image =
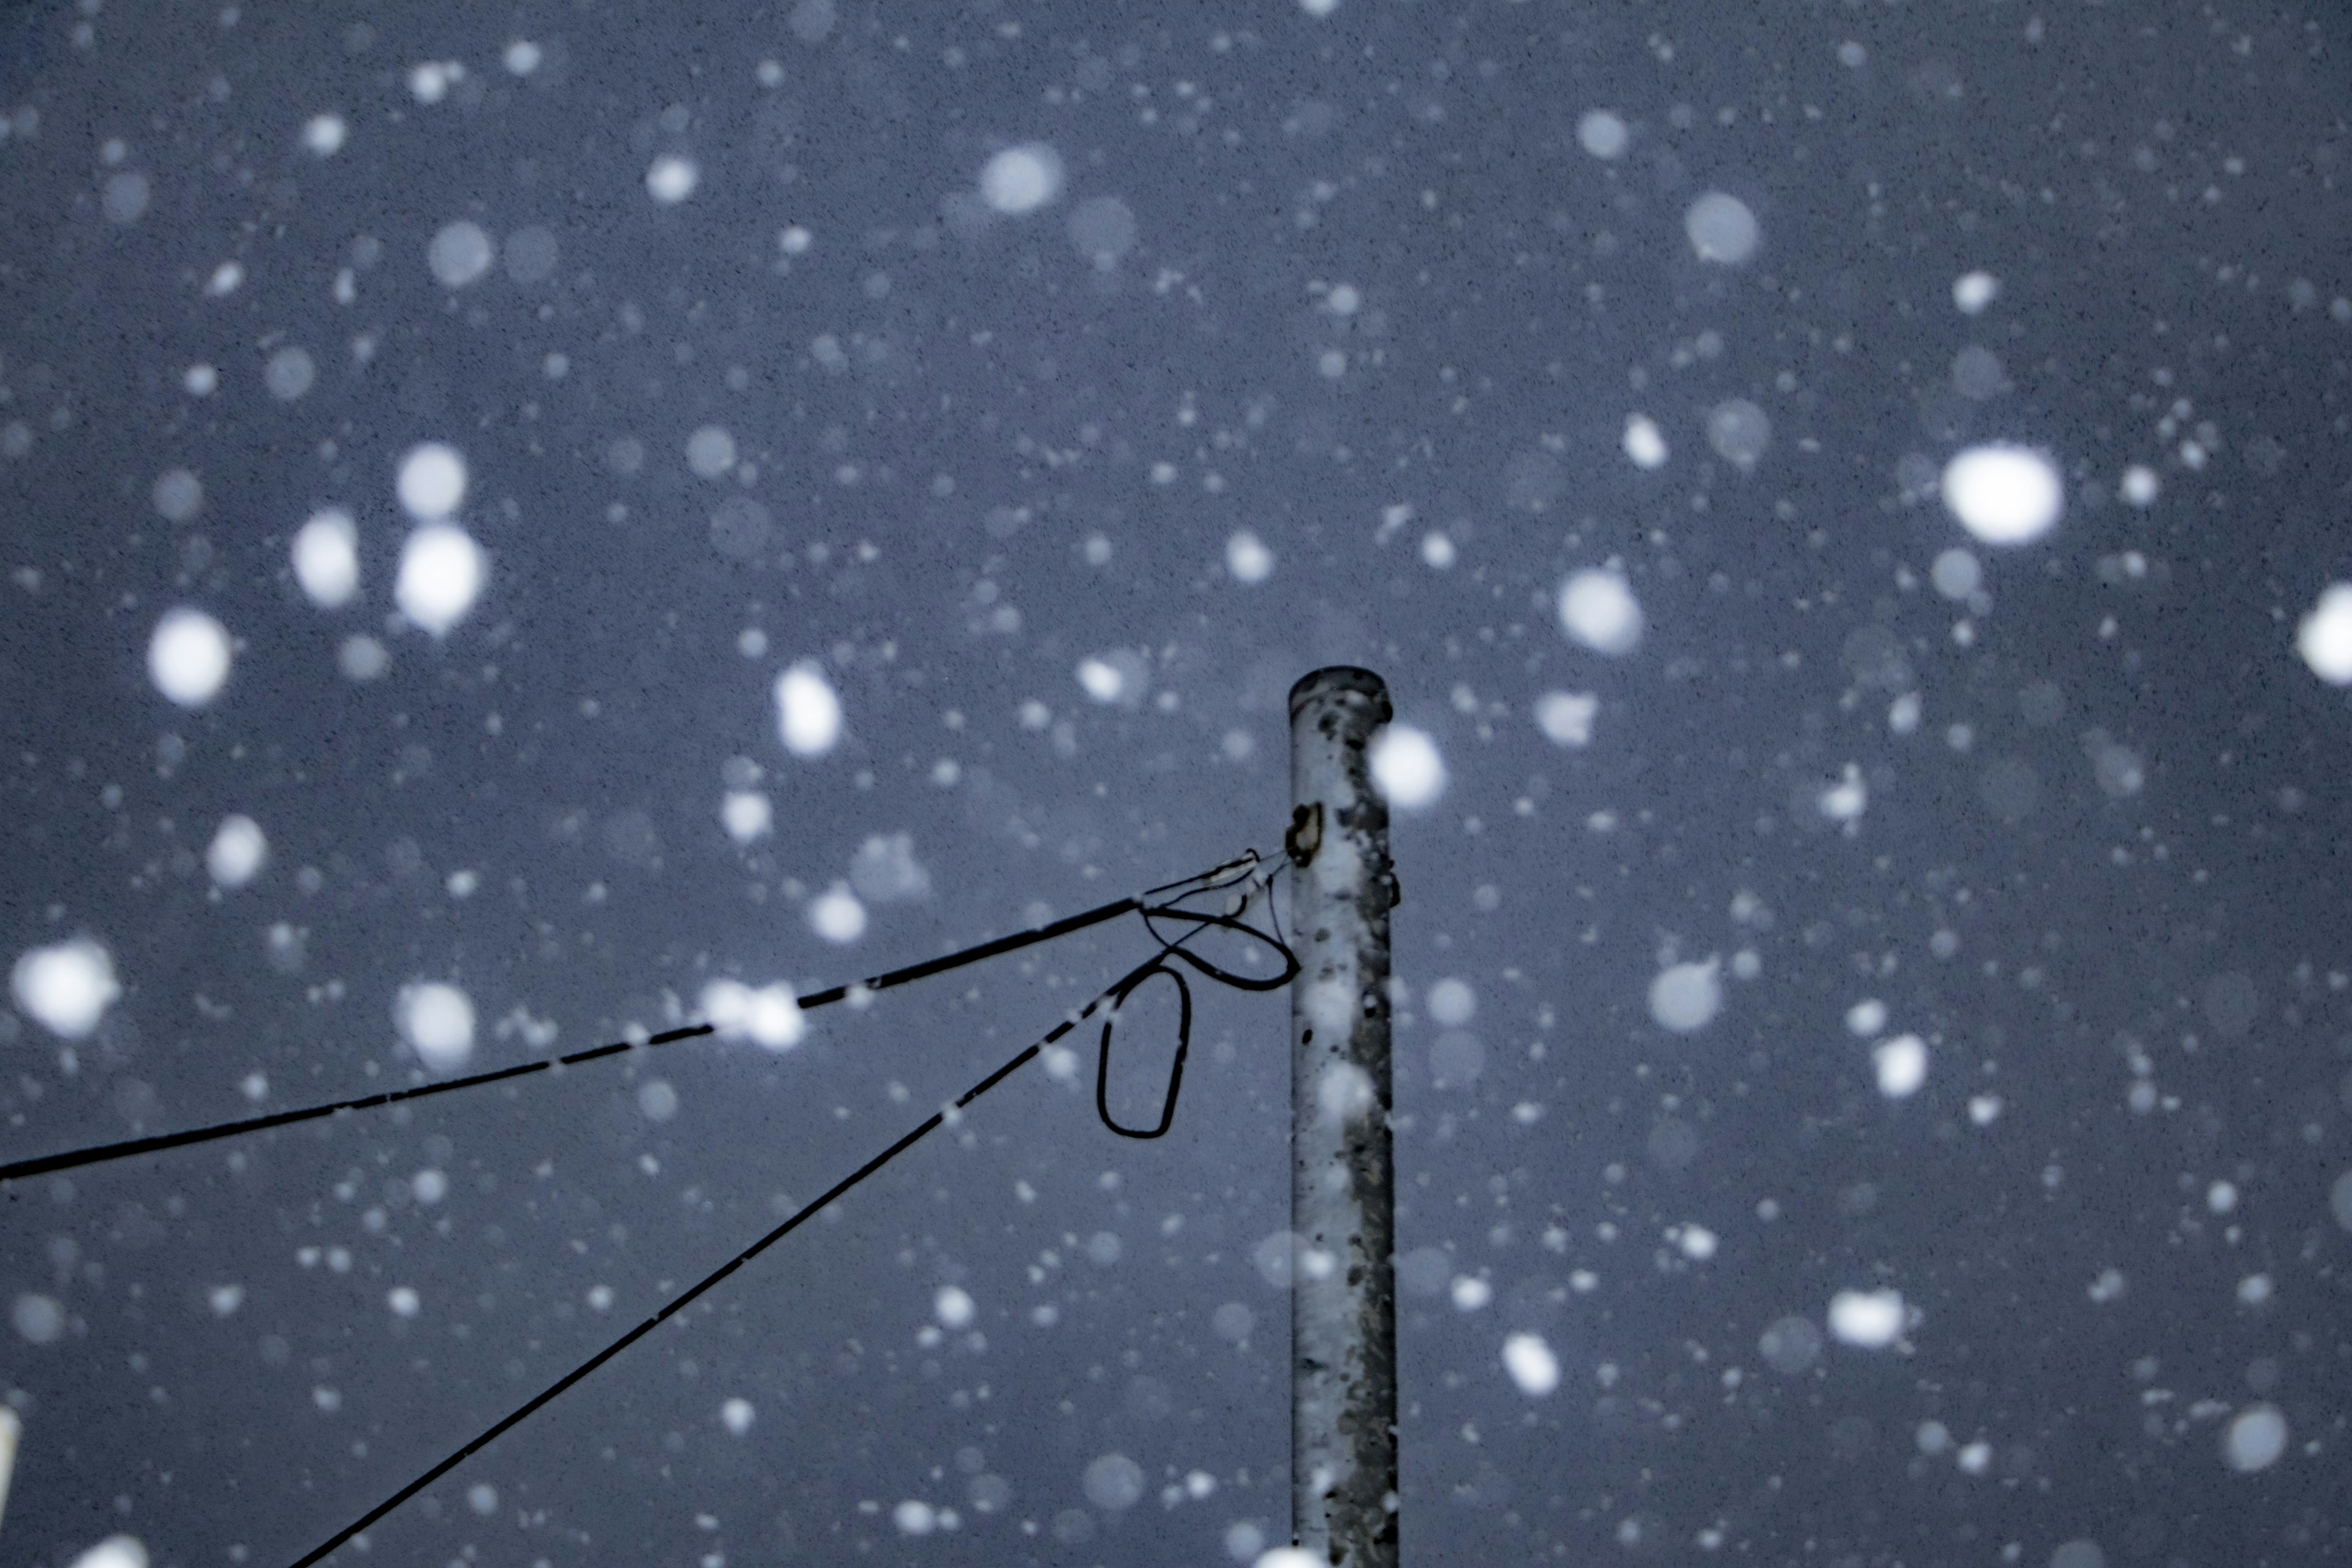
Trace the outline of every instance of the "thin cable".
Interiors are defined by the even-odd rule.
[[[642,1042],[622,1041],[464,1077],[199,1128],[173,1131],[26,1159],[0,1165],[0,1184],[97,1163],[477,1088],[714,1034],[714,1026],[704,1024],[661,1032]],[[855,991],[873,994],[1059,938],[1150,908],[1145,900],[1181,889],[1179,898],[1229,888],[1255,872],[1259,858],[1253,850],[1199,874],[1038,927],[983,942],[846,985],[836,985],[797,1000],[803,1013],[844,1001]]]
[[[1098,1113],[1107,1126],[1125,1136],[1152,1138],[1164,1134],[1172,1120],[1192,1022],[1189,988],[1167,961],[1172,955],[1208,974],[1255,992],[1274,988],[1298,973],[1298,961],[1287,945],[1238,919],[1265,880],[1264,873],[1253,864],[1238,909],[1216,916],[1182,909],[1173,902],[1150,908],[1156,917],[1192,920],[1194,928],[1172,941],[1162,938],[1160,951],[1107,987],[1081,1008],[978,1081],[953,1102],[952,1110],[961,1112],[1110,1003],[1113,1017],[1105,1022],[1097,1098]],[[296,1562],[291,1568],[310,1568],[591,1374],[895,1160],[945,1122],[949,1110],[937,1110],[873,1158],[642,1321]],[[1120,1127],[1111,1117],[1105,1100],[1112,1026],[1118,1005],[1153,974],[1175,978],[1184,1001],[1175,1064],[1158,1129],[1145,1133]],[[1284,960],[1285,974],[1271,984],[1240,980],[1198,959],[1183,946],[1213,927],[1237,930],[1271,945]],[[1227,881],[1197,888],[1181,898],[1233,886]]]

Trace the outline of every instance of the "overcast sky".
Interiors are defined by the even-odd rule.
[[[349,1097],[717,1018],[728,1034],[409,1107],[12,1184],[0,1200],[0,1385],[22,1428],[0,1559],[236,1564],[289,1563],[817,1194],[1151,950],[1133,921],[803,1021],[789,998],[1280,846],[1291,682],[1332,661],[1382,672],[1396,703],[1396,1126],[1405,1561],[2158,1565],[2340,1558],[2352,1215],[2352,255],[2344,17],[2176,6],[1482,3],[143,6],[87,0],[0,17],[0,1155],[10,1160]],[[1204,991],[1174,1131],[1129,1143],[1095,1122],[1092,1051],[1050,1057],[380,1525],[345,1563],[1248,1564],[1287,1538],[1286,998]],[[1132,1016],[1113,1104],[1149,1121],[1174,1020],[1163,995]]]

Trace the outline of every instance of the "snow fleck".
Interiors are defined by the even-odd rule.
[[[684,201],[694,193],[699,183],[700,170],[693,160],[678,154],[664,154],[653,160],[645,176],[646,188],[656,202],[665,205],[673,205]]]
[[[2312,610],[2298,624],[2296,649],[2313,673],[2328,683],[2338,686],[2352,685],[2352,583],[2336,583],[2325,589]]]
[[[471,609],[483,590],[487,574],[487,556],[468,533],[453,523],[433,522],[415,530],[405,542],[394,586],[394,600],[403,615],[413,624],[436,637],[445,637]]]
[[[1947,507],[1974,538],[1990,545],[2019,545],[2040,538],[2056,523],[2063,510],[2063,487],[2056,466],[2045,453],[2019,446],[1995,443],[1969,447],[1957,455],[1943,468],[1940,492]]]
[[[1818,1358],[1823,1342],[1820,1330],[1807,1318],[1792,1314],[1775,1320],[1759,1337],[1758,1352],[1769,1367],[1783,1375],[1796,1375],[1809,1369]]]
[[[299,345],[287,345],[273,353],[266,363],[264,373],[265,386],[274,398],[286,402],[297,401],[308,394],[316,382],[316,364],[311,355]]]
[[[889,834],[868,836],[851,859],[850,877],[851,887],[862,899],[877,902],[908,901],[928,898],[932,890],[929,871],[914,856],[912,834],[902,830]]]
[[[1756,403],[1745,398],[1732,398],[1710,409],[1706,421],[1706,436],[1711,449],[1743,473],[1751,472],[1769,446],[1771,435],[1770,419]]]
[[[242,1305],[246,1295],[245,1288],[235,1283],[211,1287],[206,1293],[207,1304],[215,1316],[224,1319],[235,1314]]]
[[[1928,1067],[1928,1050],[1924,1041],[1916,1034],[1904,1034],[1874,1047],[1873,1056],[1877,1086],[1883,1096],[1891,1100],[1906,1099],[1917,1091],[1924,1085]]]
[[[158,621],[148,648],[148,670],[157,689],[171,701],[184,708],[201,708],[215,700],[226,683],[232,665],[232,642],[222,623],[203,611],[184,606],[170,610]]]
[[[1858,1037],[1866,1037],[1876,1034],[1885,1026],[1889,1014],[1885,1003],[1875,998],[1867,998],[1852,1005],[1845,1014],[1844,1022],[1849,1032]]]
[[[988,206],[1003,216],[1014,216],[1028,215],[1048,204],[1059,194],[1065,174],[1059,154],[1046,144],[1032,142],[1007,148],[994,154],[984,166],[980,176],[980,194]]]
[[[2135,465],[2126,468],[2118,483],[2118,497],[2126,504],[2139,510],[2145,510],[2153,506],[2160,495],[2161,482],[2155,470],[2143,465]]]
[[[772,808],[769,796],[757,791],[729,792],[723,798],[720,815],[723,826],[730,837],[739,844],[748,845],[766,836],[772,827]]]
[[[1369,1072],[1353,1062],[1339,1061],[1326,1065],[1316,1082],[1316,1100],[1326,1122],[1344,1124],[1362,1120],[1377,1103],[1377,1090]]]
[[[2277,1461],[2285,1452],[2289,1433],[2285,1416],[2273,1405],[2264,1402],[2246,1408],[2232,1418],[2225,1430],[2222,1441],[2223,1458],[2230,1468],[2242,1474],[2262,1470]]]
[[[1597,695],[1554,690],[1546,692],[1537,699],[1533,711],[1538,727],[1546,737],[1557,745],[1576,749],[1590,743],[1600,703]]]
[[[123,171],[110,176],[103,185],[100,200],[101,209],[110,221],[125,226],[136,223],[147,211],[152,199],[152,188],[149,178],[142,173]]]
[[[301,132],[301,144],[314,155],[321,158],[331,157],[345,145],[348,136],[348,126],[341,115],[331,112],[325,112],[314,116],[306,122]]]
[[[1244,529],[1233,534],[1226,544],[1225,560],[1227,570],[1235,581],[1248,585],[1264,582],[1272,573],[1275,563],[1274,553],[1252,532]]]
[[[1894,1343],[1904,1326],[1905,1306],[1901,1294],[1892,1289],[1867,1291],[1842,1290],[1830,1302],[1829,1322],[1832,1334],[1842,1342],[1865,1349],[1881,1349]]]
[[[959,1331],[971,1326],[976,1315],[976,1305],[971,1295],[957,1286],[944,1286],[936,1292],[933,1305],[934,1314],[941,1327],[952,1331]]]
[[[425,442],[409,449],[400,462],[395,487],[400,504],[416,521],[428,522],[442,520],[457,510],[465,497],[468,478],[466,461],[456,448],[443,442]]]
[[[866,908],[845,883],[836,882],[831,889],[811,900],[806,910],[810,926],[822,939],[839,944],[854,943],[864,934],[867,921]]]
[[[1455,1028],[1465,1026],[1475,1017],[1476,1008],[1475,995],[1471,987],[1460,978],[1448,977],[1437,981],[1430,988],[1425,1004],[1432,1019],[1444,1026]]]
[[[1703,261],[1723,265],[1738,265],[1751,258],[1760,241],[1760,230],[1753,212],[1735,195],[1713,190],[1699,196],[1686,211],[1685,221],[1685,233],[1696,254]]]
[[[1330,1033],[1347,1029],[1360,1008],[1356,989],[1344,979],[1329,978],[1308,982],[1303,999],[1304,1010],[1315,1027]]]
[[[1272,1549],[1256,1557],[1250,1568],[1322,1568],[1321,1563],[1313,1552],[1298,1547],[1284,1546]],[[1226,1538],[1229,1554],[1246,1563],[1253,1549],[1263,1542],[1263,1536],[1255,1527],[1244,1522],[1233,1527]],[[1336,0],[1301,0],[1308,5],[1334,4]],[[1245,1550],[1234,1551],[1235,1543],[1245,1539],[1249,1545]]]
[[[1990,273],[1975,269],[1957,279],[1951,290],[1955,307],[1964,314],[1972,316],[1981,313],[1997,297],[2000,289],[2000,281]]]
[[[1087,1466],[1082,1483],[1087,1500],[1105,1511],[1120,1511],[1133,1506],[1143,1496],[1144,1479],[1140,1467],[1127,1456],[1114,1452],[1100,1456]]]
[[[356,526],[348,511],[331,508],[314,514],[297,532],[292,542],[292,564],[298,584],[313,605],[321,609],[335,609],[349,602],[357,591],[360,573]]]
[[[729,1397],[720,1405],[720,1421],[730,1435],[740,1437],[748,1434],[755,1419],[755,1408],[749,1401],[740,1397]]]
[[[206,868],[213,880],[221,888],[232,889],[246,886],[257,876],[268,859],[268,841],[262,830],[250,816],[231,814],[219,824],[206,853]]]
[[[1502,1347],[1502,1360],[1507,1372],[1522,1393],[1534,1398],[1551,1394],[1559,1384],[1560,1369],[1556,1356],[1543,1337],[1532,1332],[1518,1332],[1507,1337]]]
[[[910,1536],[926,1536],[938,1528],[939,1516],[930,1504],[916,1500],[908,1500],[898,1502],[893,1511],[893,1521],[901,1533]]]
[[[1591,109],[1580,117],[1577,131],[1579,143],[1589,155],[1605,161],[1612,161],[1622,156],[1630,145],[1630,131],[1624,120],[1614,111],[1605,109]]]
[[[655,1079],[639,1085],[635,1097],[641,1113],[649,1122],[661,1123],[675,1120],[681,1107],[681,1100],[674,1086],[663,1079]]]
[[[117,1534],[105,1539],[76,1558],[70,1568],[149,1568],[149,1554],[140,1540],[127,1534]]]
[[[412,1287],[399,1286],[391,1289],[387,1293],[387,1306],[395,1316],[405,1319],[412,1319],[419,1315],[421,1309],[421,1300],[418,1292]]]
[[[396,998],[395,1016],[402,1037],[431,1071],[449,1071],[464,1065],[471,1055],[474,1044],[475,1014],[469,997],[457,986],[436,982],[418,982],[402,987]]]
[[[1622,451],[1636,467],[1644,470],[1654,470],[1663,466],[1670,457],[1668,445],[1658,425],[1646,415],[1636,413],[1627,416],[1622,439]]]
[[[1383,727],[1373,738],[1368,750],[1372,782],[1390,805],[1404,810],[1419,810],[1433,805],[1445,790],[1448,773],[1433,740],[1422,730],[1399,723]]]
[[[438,103],[446,97],[452,83],[464,78],[464,67],[455,62],[425,62],[413,67],[408,74],[407,83],[412,94],[420,103],[430,105]]]
[[[1467,1312],[1479,1310],[1490,1304],[1493,1298],[1492,1286],[1485,1279],[1466,1275],[1454,1278],[1449,1289],[1449,1298],[1457,1310]]]
[[[1121,669],[1108,659],[1090,656],[1079,661],[1076,672],[1076,679],[1088,697],[1098,703],[1116,703],[1126,694],[1127,683]]]
[[[832,751],[840,738],[844,720],[839,698],[819,665],[811,659],[794,663],[779,676],[774,689],[782,742],[795,757],[816,758]]]
[[[686,450],[688,468],[698,477],[714,479],[723,477],[737,465],[737,446],[730,431],[714,425],[698,427],[688,437]]]
[[[12,992],[19,1007],[56,1036],[70,1039],[85,1038],[95,1030],[106,1011],[121,994],[107,949],[87,937],[27,951],[17,960],[12,973]]]
[[[1982,581],[1981,564],[1973,553],[1962,548],[1953,547],[1940,552],[1931,565],[1930,577],[1937,593],[1948,601],[1965,601],[1979,590]]]
[[[1136,246],[1139,226],[1131,209],[1118,197],[1106,195],[1088,198],[1076,205],[1066,226],[1071,242],[1098,270],[1109,270]]]
[[[1624,577],[1615,571],[1590,569],[1575,572],[1564,584],[1558,597],[1558,614],[1567,634],[1580,645],[1608,657],[1620,657],[1630,652],[1639,644],[1644,629],[1643,614]]]
[[[1297,1270],[1297,1255],[1305,1244],[1297,1232],[1284,1230],[1264,1237],[1252,1247],[1251,1259],[1265,1284],[1274,1289],[1287,1289],[1292,1287]]]
[[[1648,989],[1648,1007],[1654,1021],[1660,1026],[1676,1034],[1692,1034],[1710,1024],[1720,1011],[1723,999],[1718,961],[1711,958],[1706,961],[1670,964],[1654,976]]]
[[[160,475],[152,487],[152,499],[157,511],[168,521],[178,523],[191,521],[202,508],[204,498],[203,484],[193,472],[184,468],[173,468]]]
[[[53,1343],[63,1332],[67,1323],[64,1306],[51,1296],[36,1293],[24,1293],[16,1297],[12,1309],[12,1322],[19,1335],[28,1342],[38,1345]]]
[[[436,233],[427,247],[427,264],[435,279],[446,288],[457,289],[469,286],[486,275],[494,261],[495,248],[488,234],[476,223],[461,219],[447,224]]]
[[[338,649],[338,666],[348,679],[356,681],[368,681],[381,678],[390,669],[390,653],[378,639],[362,633],[347,638]]]
[[[796,1046],[804,1036],[805,1022],[793,988],[782,981],[756,988],[732,979],[719,979],[707,983],[700,998],[701,1012],[723,1039],[747,1039],[767,1049],[780,1051]]]
[[[541,46],[531,40],[517,39],[510,42],[501,54],[502,64],[509,73],[518,77],[527,77],[536,71],[543,62],[544,53]]]
[[[1866,810],[1868,800],[1867,785],[1857,764],[1845,763],[1839,780],[1822,788],[1816,795],[1816,806],[1823,817],[1833,822],[1849,825],[1859,821]]]

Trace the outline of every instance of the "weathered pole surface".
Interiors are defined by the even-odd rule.
[[[1351,1568],[1395,1568],[1399,1549],[1393,1162],[1391,1128],[1390,913],[1398,898],[1390,854],[1388,808],[1371,783],[1367,745],[1392,711],[1381,678],[1362,668],[1334,666],[1306,676],[1290,692],[1294,815],[1289,834],[1295,933],[1302,970],[1293,986],[1292,1227],[1300,1238],[1293,1273],[1293,1540],[1319,1562]]]

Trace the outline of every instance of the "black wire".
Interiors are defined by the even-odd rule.
[[[1255,889],[1245,891],[1239,910],[1219,915],[1183,909],[1176,902],[1147,907],[1129,900],[1148,918],[1191,921],[1194,928],[1172,941],[1162,937],[1160,952],[1122,976],[1045,1035],[999,1066],[952,1102],[957,1112],[974,1102],[1109,1003],[1113,1016],[1106,1019],[1097,1068],[1097,1110],[1105,1125],[1123,1136],[1150,1139],[1164,1135],[1172,1122],[1192,1017],[1188,984],[1168,961],[1171,955],[1209,976],[1249,991],[1266,991],[1286,983],[1300,971],[1297,957],[1281,938],[1248,925],[1238,918]],[[291,1568],[310,1568],[588,1376],[915,1145],[947,1121],[947,1110],[933,1113],[853,1173],[642,1321],[296,1562]],[[1106,1103],[1111,1037],[1118,1009],[1141,984],[1158,973],[1175,980],[1182,1001],[1178,1044],[1160,1121],[1150,1132],[1125,1128],[1113,1119]],[[1284,973],[1273,982],[1245,979],[1202,961],[1183,945],[1213,927],[1236,931],[1268,944],[1282,958]],[[1232,888],[1236,879],[1213,880],[1227,869],[1221,866],[1179,899]],[[1253,854],[1249,880],[1258,875]]]
[[[0,1165],[0,1184],[66,1170],[467,1089],[713,1034],[714,1026],[704,1024],[661,1032],[642,1042],[622,1041],[468,1076],[247,1119],[29,1158]],[[1181,889],[1181,898],[1230,888],[1254,872],[1259,860],[1252,850],[1207,871],[1024,931],[1013,933],[846,985],[837,985],[798,999],[803,1013],[840,1002],[855,992],[878,992],[1053,940],[1140,910],[1148,911],[1147,899]]]

